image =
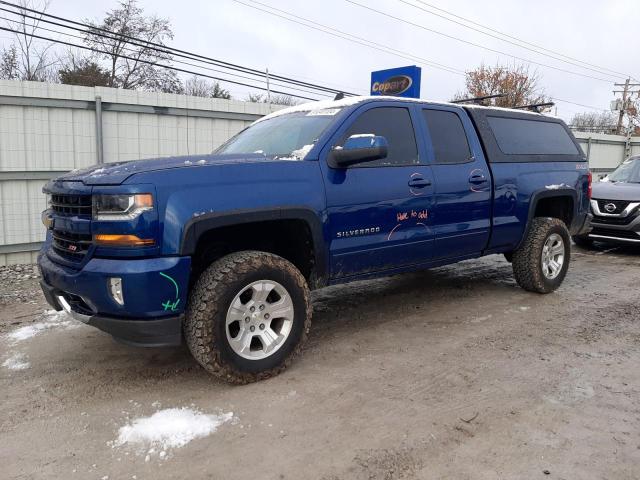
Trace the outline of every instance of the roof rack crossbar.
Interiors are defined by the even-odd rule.
[[[452,101],[451,103],[457,104],[462,103],[480,103],[481,101],[495,98],[499,98],[506,97],[506,94],[496,94],[492,95],[489,95],[477,97],[461,99]]]

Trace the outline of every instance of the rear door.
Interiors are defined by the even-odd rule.
[[[454,107],[438,106],[429,106],[421,110],[423,123],[426,133],[425,137],[431,146],[432,158],[431,166],[435,182],[435,202],[432,219],[435,236],[434,258],[438,259],[459,257],[479,253],[486,248],[490,237],[491,225],[492,178],[477,136],[469,118],[464,112]]]
[[[422,161],[414,127],[420,120],[418,110],[398,102],[374,102],[361,107],[348,118],[324,152],[321,164],[324,173],[330,241],[331,270],[333,279],[394,269],[429,261],[433,253],[434,236],[430,224],[429,213],[433,200],[433,179],[430,167]],[[387,158],[340,169],[329,168],[325,160],[330,146],[342,146],[347,137],[358,134],[371,134],[384,136],[389,144]]]

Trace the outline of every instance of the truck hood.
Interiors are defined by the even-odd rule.
[[[227,155],[211,155],[198,155],[167,157],[104,164],[71,171],[58,177],[53,181],[60,182],[81,182],[86,185],[120,185],[131,176],[139,173],[143,173],[180,168],[197,168],[209,165],[216,165],[284,161],[265,156],[261,154]]]
[[[592,198],[597,199],[612,200],[640,201],[640,184],[636,183],[608,182],[599,182],[593,184]]]

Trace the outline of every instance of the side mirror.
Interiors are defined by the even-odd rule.
[[[351,135],[346,141],[344,146],[339,146],[333,147],[328,157],[328,163],[330,167],[343,169],[355,164],[386,158],[388,153],[388,144],[385,137],[370,134]]]

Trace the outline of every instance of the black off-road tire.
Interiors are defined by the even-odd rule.
[[[515,278],[519,286],[528,291],[546,294],[552,292],[558,288],[564,280],[569,266],[571,249],[570,235],[566,226],[562,220],[556,218],[542,217],[537,217],[533,219],[527,236],[520,248],[514,251],[512,265]],[[559,234],[563,240],[565,252],[564,262],[561,271],[555,279],[549,279],[543,274],[542,261],[542,251],[546,240],[554,233]]]
[[[184,335],[188,346],[194,358],[209,372],[231,383],[244,384],[261,380],[277,375],[285,369],[300,351],[307,338],[311,323],[312,311],[309,288],[304,277],[294,265],[283,258],[273,254],[259,251],[241,251],[226,256],[212,263],[199,277],[190,295],[184,323]],[[266,358],[258,360],[244,359],[233,351],[227,339],[225,322],[228,309],[235,296],[250,283],[261,280],[273,280],[285,287],[292,299],[294,311],[293,325],[288,337],[279,349]]]
[[[589,249],[594,246],[593,245],[594,241],[590,238],[587,236],[581,236],[577,235],[572,237],[572,239],[576,245],[584,249]]]

